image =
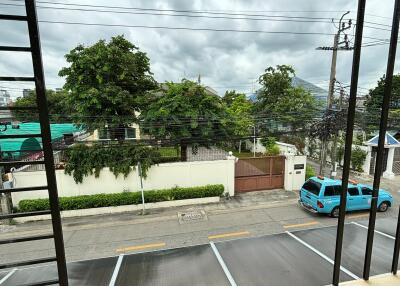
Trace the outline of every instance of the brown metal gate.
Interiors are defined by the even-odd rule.
[[[284,186],[284,176],[285,156],[269,156],[271,157],[249,158],[245,158],[239,159],[235,166],[235,192],[243,192],[281,188]]]

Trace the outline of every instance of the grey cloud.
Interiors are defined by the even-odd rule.
[[[326,51],[315,51],[316,46],[332,46],[333,36],[243,33],[164,30],[131,28],[87,26],[40,23],[44,62],[47,82],[50,88],[61,87],[64,81],[57,75],[60,68],[66,65],[64,54],[79,44],[91,45],[100,39],[106,39],[122,33],[150,57],[152,70],[156,79],[160,81],[178,81],[184,77],[195,79],[200,73],[204,83],[216,88],[221,94],[227,89],[236,89],[246,92],[251,91],[254,80],[270,65],[289,64],[294,66],[299,77],[326,87],[330,69],[331,53]],[[39,9],[40,20],[137,25],[141,25],[252,30],[334,33],[335,29],[331,23],[304,23],[175,17],[63,11],[44,10]],[[312,0],[295,1],[291,0],[269,1],[230,1],[226,0],[214,1],[161,0],[149,1],[142,0],[119,3],[102,0],[96,1],[96,5],[129,5],[133,7],[156,8],[183,10],[216,10],[245,11],[249,14],[263,11],[280,10],[338,11],[351,10],[351,17],[356,18],[357,1],[339,0],[326,1]],[[360,79],[360,85],[371,87],[384,72],[387,54],[387,45],[363,49]],[[26,43],[26,27],[0,23],[0,42]],[[372,0],[368,2],[366,20],[383,23],[390,23],[390,19],[373,17],[370,13],[391,17],[392,3],[384,4],[378,0]],[[14,58],[0,58],[0,71],[18,72],[25,74],[31,72],[30,61],[25,63],[18,56]],[[339,53],[337,73],[337,79],[347,83],[350,79],[352,57],[350,53]],[[340,17],[341,12],[319,13],[303,13],[263,12],[264,14],[277,15],[283,14],[291,16],[298,15],[312,17]],[[391,33],[366,28],[364,35],[387,39]],[[9,7],[7,12],[13,11]]]

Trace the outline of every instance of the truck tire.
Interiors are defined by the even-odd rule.
[[[385,212],[387,211],[389,207],[389,203],[387,202],[382,202],[378,207],[378,211],[381,212]]]
[[[330,216],[334,218],[338,218],[339,216],[339,210],[340,210],[339,206],[337,206],[333,208],[330,214]]]

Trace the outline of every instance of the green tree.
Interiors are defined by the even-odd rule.
[[[379,128],[381,109],[385,84],[385,75],[379,79],[376,87],[370,90],[368,94],[364,103],[366,109],[363,120],[365,123],[367,132],[370,133]],[[398,113],[400,109],[400,74],[393,76],[392,87],[391,100],[390,105],[389,126],[397,127],[399,118]]]
[[[159,140],[165,139],[170,141],[175,144],[179,144],[181,148],[181,158],[184,162],[186,159],[187,146],[192,144],[203,146],[208,146],[216,141],[223,140],[229,137],[229,127],[227,123],[228,113],[225,106],[220,97],[207,91],[204,87],[194,82],[185,79],[180,83],[166,83],[166,88],[162,95],[155,101],[149,104],[148,108],[142,112],[141,117],[142,121],[142,130]]]
[[[245,94],[239,93],[235,91],[227,91],[222,99],[227,106],[227,111],[229,115],[229,125],[232,129],[231,132],[234,137],[239,139],[239,153],[241,152],[241,148],[242,142],[241,138],[247,136],[251,127],[252,127],[254,123],[252,113],[252,103],[247,99]]]
[[[351,164],[353,169],[357,171],[362,172],[363,168],[363,165],[366,159],[367,153],[367,152],[363,150],[358,146],[355,146],[357,147],[353,148],[351,156]]]
[[[261,143],[266,149],[266,155],[273,156],[279,155],[280,154],[280,150],[278,145],[276,143],[276,138],[274,137],[264,137],[261,139]]]
[[[223,102],[227,104],[227,106],[231,106],[234,101],[239,97],[240,97],[245,94],[236,92],[235,90],[230,90],[232,91],[226,91],[223,97],[222,98]]]
[[[67,94],[64,90],[58,91],[48,89],[46,92],[46,96],[48,105],[50,120],[53,123],[58,123],[67,121],[72,111],[65,105]],[[39,119],[37,111],[27,110],[12,110],[13,117],[19,121],[23,122],[30,121],[38,121]],[[20,97],[14,102],[13,106],[18,107],[37,107],[36,96],[36,91],[32,90],[28,95],[24,97]]]
[[[313,118],[317,112],[318,106],[317,100],[312,96],[310,92],[301,87],[292,87],[292,79],[295,75],[295,71],[291,66],[283,65],[278,65],[276,68],[272,67],[268,67],[263,75],[260,76],[259,81],[261,87],[257,95],[257,101],[255,105],[255,109],[257,113],[268,121],[272,127],[274,126],[283,125],[293,131],[300,128],[304,128],[309,121]]]
[[[66,102],[74,112],[73,119],[75,123],[82,124],[90,131],[107,126],[113,139],[123,138],[123,128],[133,122],[137,121],[136,113],[141,111],[149,102],[151,95],[150,91],[154,90],[157,86],[150,70],[150,61],[146,54],[122,36],[115,36],[108,42],[101,40],[91,46],[86,47],[79,45],[68,53],[65,57],[70,66],[62,68],[58,75],[66,78],[64,89],[69,92]]]

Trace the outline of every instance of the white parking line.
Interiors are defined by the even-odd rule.
[[[235,281],[225,263],[223,259],[215,245],[211,240],[210,244],[213,251],[216,257],[224,272],[231,285],[232,286],[237,286],[236,282]]]
[[[312,251],[327,261],[333,265],[334,265],[334,261],[324,254],[318,250],[299,238],[295,235],[288,231],[286,231],[286,233]],[[340,269],[345,273],[351,277],[356,280],[360,279],[358,276],[342,266],[340,266]]]
[[[0,285],[2,284],[9,278],[17,271],[17,268],[16,268],[12,270],[7,274],[7,275],[0,280]]]
[[[122,254],[120,255],[119,256],[116,265],[114,269],[113,274],[110,281],[109,286],[114,286],[116,282],[122,262],[124,255]]]
[[[373,230],[377,233],[388,238],[395,240],[395,237],[390,235],[377,230]],[[368,227],[363,225],[356,222],[350,222],[353,224],[368,230]]]

